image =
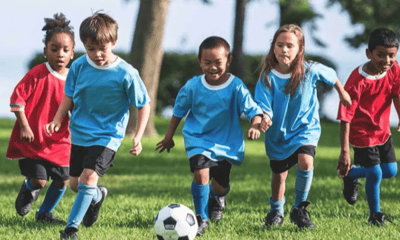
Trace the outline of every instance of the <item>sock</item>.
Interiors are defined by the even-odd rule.
[[[378,164],[374,166],[369,168],[365,168],[366,172],[366,183],[365,187],[367,198],[368,203],[370,210],[370,214],[380,212],[380,185],[382,177],[382,171],[379,164]]]
[[[101,190],[97,187],[96,188],[96,194],[93,196],[92,203],[98,203],[101,199],[102,198],[102,194]]]
[[[348,174],[348,178],[349,177],[355,180],[362,177],[366,177],[366,171],[365,167],[359,166],[352,166],[352,167],[349,172]]]
[[[284,208],[285,198],[284,196],[282,200],[276,202],[272,200],[272,196],[269,200],[270,206],[271,206],[270,208],[270,212],[278,211],[280,215],[284,216]]]
[[[209,219],[208,214],[208,204],[210,189],[209,184],[203,185],[197,184],[193,182],[192,183],[191,187],[191,191],[193,198],[196,215],[201,215],[201,216],[203,220],[207,220]]]
[[[50,185],[46,193],[45,198],[42,204],[39,209],[38,214],[41,215],[47,213],[52,212],[59,202],[64,194],[66,190],[66,188],[57,188],[52,185]]]
[[[394,177],[397,175],[398,169],[397,162],[392,162],[388,163],[381,163],[380,166],[382,170],[382,178],[386,179]]]
[[[313,168],[309,170],[304,171],[299,168],[298,167],[296,172],[295,193],[295,201],[293,207],[297,209],[298,204],[307,200],[308,194],[311,187],[313,176]]]
[[[76,197],[70,213],[66,227],[70,227],[77,228],[82,221],[92,201],[93,197],[96,193],[96,190],[97,186],[92,186],[81,184],[79,181],[78,188],[78,193]]]
[[[25,189],[30,190],[28,191],[33,191],[36,189],[33,189],[30,183],[31,178],[27,177],[25,180]]]

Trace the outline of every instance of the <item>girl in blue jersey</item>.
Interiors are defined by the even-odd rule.
[[[195,174],[191,187],[195,209],[199,226],[197,235],[201,235],[209,223],[209,217],[213,220],[218,220],[222,218],[222,211],[226,204],[225,197],[230,190],[229,179],[231,164],[241,165],[244,155],[244,142],[242,129],[239,118],[242,113],[254,123],[250,128],[247,135],[248,139],[258,139],[260,135],[259,124],[261,122],[262,110],[253,100],[249,91],[240,79],[226,72],[231,60],[229,44],[223,39],[219,37],[209,37],[200,45],[198,59],[204,75],[193,77],[181,88],[176,99],[172,118],[164,139],[157,144],[156,150],[169,151],[174,146],[173,135],[182,118],[187,116],[183,129],[183,133],[186,152],[189,158],[191,171]],[[212,183],[209,185],[210,178]]]
[[[271,185],[272,195],[269,201],[271,206],[265,222],[266,226],[276,226],[283,223],[285,196],[285,183],[288,171],[294,165],[298,164],[295,187],[295,201],[289,217],[300,228],[312,228],[314,227],[305,208],[310,204],[306,200],[310,189],[313,175],[313,159],[321,131],[318,112],[319,108],[316,89],[318,82],[322,81],[330,85],[334,85],[339,94],[341,102],[346,106],[351,104],[351,100],[348,94],[343,88],[334,70],[321,64],[304,61],[304,36],[300,27],[296,25],[290,24],[283,26],[275,33],[269,53],[265,59],[255,93],[255,100],[263,110],[266,116],[262,121],[260,128],[263,132],[268,129],[265,134],[265,148],[270,161],[270,166],[273,172]]]

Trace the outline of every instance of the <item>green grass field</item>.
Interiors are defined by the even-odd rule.
[[[398,177],[388,180],[383,180],[381,186],[381,209],[394,221],[385,227],[368,226],[367,222],[369,212],[365,196],[365,179],[359,181],[364,185],[359,188],[359,201],[353,206],[347,204],[341,193],[342,181],[337,177],[335,169],[340,150],[339,143],[339,125],[335,123],[323,123],[321,138],[314,164],[314,178],[309,197],[311,204],[308,208],[316,229],[299,231],[295,225],[290,222],[289,213],[294,197],[295,168],[290,170],[286,186],[285,222],[280,228],[264,229],[264,219],[269,210],[270,184],[271,172],[268,159],[266,158],[262,139],[255,141],[246,141],[246,153],[244,163],[241,167],[233,166],[231,174],[231,192],[227,198],[227,207],[222,222],[213,223],[204,235],[196,239],[344,239],[400,239],[400,194]],[[107,187],[109,194],[102,207],[99,220],[92,228],[86,228],[81,224],[78,235],[80,239],[155,239],[153,220],[158,211],[169,203],[181,203],[193,209],[190,191],[192,176],[184,149],[181,129],[178,129],[174,139],[176,144],[169,154],[165,153],[160,154],[154,150],[156,143],[162,139],[168,125],[168,120],[157,118],[156,124],[160,137],[142,139],[143,149],[141,155],[135,157],[127,154],[131,144],[129,139],[125,139],[117,154],[114,165],[99,182]],[[38,200],[33,205],[31,212],[26,217],[19,217],[14,208],[14,203],[23,179],[19,173],[18,162],[4,159],[13,121],[2,119],[0,125],[0,239],[59,239],[59,232],[64,226],[55,226],[36,223],[34,216],[44,197],[46,189],[42,189]],[[76,195],[70,188],[69,188],[54,212],[56,217],[66,220]],[[400,146],[400,134],[393,131],[395,146]],[[400,157],[400,148],[396,148],[396,154]]]

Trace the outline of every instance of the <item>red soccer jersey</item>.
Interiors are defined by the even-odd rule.
[[[340,104],[337,119],[346,122],[350,123],[350,133],[349,140],[351,145],[355,147],[366,147],[380,145],[384,144],[388,139],[390,135],[390,114],[392,98],[400,94],[400,67],[396,61],[393,66],[386,72],[378,76],[372,76],[363,71],[363,65],[355,69],[351,74],[344,88],[349,94],[352,100],[352,106],[346,107]]]
[[[52,121],[64,96],[65,77],[61,76],[51,69],[49,63],[36,66],[28,72],[15,88],[10,100],[11,112],[24,111],[31,129],[34,135],[34,141],[30,143],[25,142],[20,139],[20,131],[19,120],[16,121],[12,131],[6,155],[8,159],[17,159],[26,157],[45,160],[57,166],[69,166],[71,144],[70,143],[70,134],[68,126],[69,119],[68,115],[62,120],[62,124],[58,132],[54,133],[50,137],[45,131],[45,125]]]

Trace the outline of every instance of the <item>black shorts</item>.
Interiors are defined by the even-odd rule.
[[[316,152],[316,147],[311,145],[304,145],[300,147],[294,152],[294,153],[287,158],[283,160],[270,160],[270,166],[273,172],[274,173],[278,174],[286,171],[290,169],[290,168],[298,163],[298,154],[307,154],[313,157],[315,156]]]
[[[219,161],[213,161],[207,157],[203,155],[199,154],[193,156],[189,159],[191,172],[193,173],[195,169],[200,169],[209,168],[210,170],[210,179],[213,178],[219,184],[224,188],[228,188],[229,186],[230,178],[230,173],[232,164],[228,161],[227,160]]]
[[[72,145],[71,148],[70,174],[70,175],[76,178],[80,176],[84,169],[91,169],[95,171],[99,176],[103,176],[107,171],[113,164],[114,158],[116,152],[106,147],[102,146],[92,146],[86,147],[82,146]]]
[[[19,166],[21,174],[27,177],[35,179],[43,179],[48,181],[50,176],[53,181],[63,181],[69,179],[69,167],[61,167],[53,164],[45,160],[40,160],[28,158],[24,158],[19,161]]]
[[[354,151],[354,164],[362,166],[367,168],[382,163],[396,162],[396,158],[394,148],[393,140],[391,136],[390,136],[388,140],[383,145],[370,147],[361,148],[353,147]]]

